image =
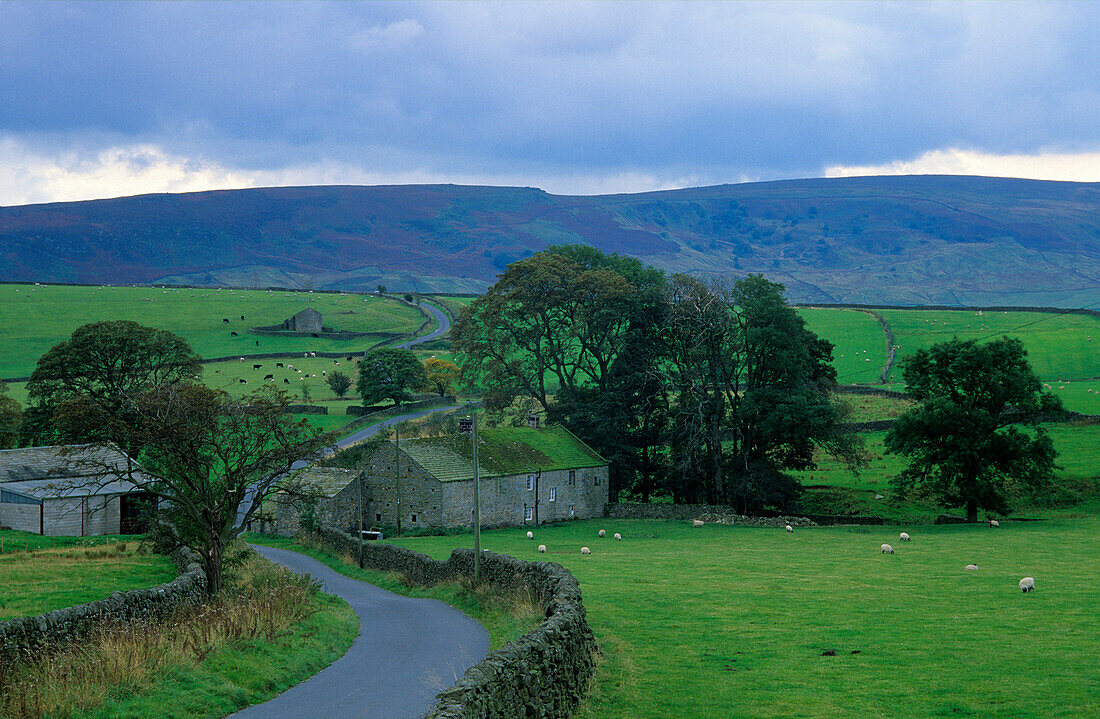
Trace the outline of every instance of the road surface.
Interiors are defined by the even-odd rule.
[[[370,584],[344,577],[308,556],[286,550],[257,546],[258,553],[299,573],[306,573],[322,581],[325,591],[346,599],[361,621],[360,633],[346,654],[324,670],[273,699],[231,715],[232,719],[302,719],[306,717],[338,717],[342,719],[415,719],[427,713],[436,695],[456,682],[470,666],[482,660],[490,652],[487,631],[472,618],[438,600],[405,598]]]
[[[396,345],[396,348],[407,348],[433,340],[448,332],[451,326],[449,318],[441,309],[426,303],[421,302],[421,307],[427,311],[436,321],[437,327],[434,331],[424,336]]]

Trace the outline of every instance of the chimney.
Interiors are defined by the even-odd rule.
[[[535,430],[539,429],[539,416],[535,413],[532,412],[527,414],[527,423],[528,427]]]

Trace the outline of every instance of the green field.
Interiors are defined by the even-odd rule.
[[[114,591],[146,588],[170,581],[176,576],[175,568],[167,557],[148,554],[137,555],[137,542],[122,542],[95,546],[71,545],[25,551],[6,551],[0,555],[0,620],[25,616],[32,616],[56,609],[106,598]],[[43,543],[43,538],[28,533],[4,531],[4,543],[9,550],[26,545],[19,540],[25,535],[27,542]]]
[[[540,527],[530,542],[521,528],[483,532],[482,547],[526,559],[556,561],[568,567],[580,580],[588,616],[603,651],[596,685],[579,717],[926,717],[952,715],[995,717],[1079,717],[1100,715],[1100,674],[1095,670],[1096,639],[1100,634],[1100,558],[1090,549],[1100,528],[1100,518],[1005,524],[999,531],[980,526],[802,528],[793,532],[712,525],[697,529],[685,522],[639,521],[587,521]],[[405,538],[396,543],[442,558],[470,536]],[[1036,578],[1036,592],[1022,595],[1016,584],[1025,574]],[[621,543],[595,537],[600,528],[624,535]],[[897,555],[881,555],[879,544],[893,543]],[[912,543],[896,542],[899,530],[912,533]],[[548,556],[535,553],[537,543],[549,546]],[[578,554],[581,545],[593,547],[591,557]],[[976,573],[962,568],[971,562],[980,566]]]
[[[812,308],[799,308],[798,312],[806,322],[807,328],[834,344],[833,365],[837,372],[839,384],[878,384],[887,356],[886,339],[878,320],[869,313],[848,309]]]
[[[1044,381],[1091,379],[1100,378],[1100,319],[1084,315],[1023,312],[1000,312],[917,310],[881,310],[894,334],[900,360],[917,350],[957,337],[962,340],[979,339],[995,339],[1007,334],[1023,341],[1033,368]],[[901,371],[896,369],[891,376],[892,381],[901,381]]]
[[[0,359],[0,377],[28,377],[41,355],[85,323],[106,320],[132,320],[148,326],[173,331],[186,339],[200,356],[208,358],[274,352],[339,352],[364,349],[378,340],[367,337],[349,341],[248,335],[249,327],[278,324],[308,306],[321,311],[326,326],[357,332],[407,333],[416,330],[425,318],[419,311],[396,300],[369,295],[300,292],[140,287],[96,287],[0,285],[0,342],[8,349]]]

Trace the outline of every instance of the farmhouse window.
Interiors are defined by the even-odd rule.
[[[411,520],[414,524],[417,520],[417,516],[415,513],[411,515]]]
[[[548,501],[552,502],[556,501],[556,487],[550,487],[549,490]]]
[[[529,474],[526,478],[526,490],[531,492],[534,488],[534,475]]]
[[[569,470],[568,475],[568,486],[575,486],[576,482],[576,470]]]
[[[600,486],[601,482],[601,480],[599,476],[598,475],[594,477],[594,486]]]
[[[574,504],[570,504],[568,508],[568,515],[571,516],[575,516],[575,506]]]
[[[376,513],[376,521],[379,522],[382,520],[382,516],[381,513]]]
[[[525,506],[524,513],[524,521],[533,521],[533,507],[529,506]]]

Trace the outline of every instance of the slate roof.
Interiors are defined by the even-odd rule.
[[[297,477],[303,484],[302,489],[326,497],[333,497],[348,486],[354,479],[356,475],[352,469],[328,468],[314,466],[302,470]]]
[[[81,453],[67,455],[62,451],[73,447],[59,446],[34,447],[0,450],[0,486],[6,491],[37,499],[57,497],[77,497],[128,493],[138,489],[134,484],[124,479],[107,477],[95,478],[99,467],[81,463],[82,458],[97,465],[109,465],[123,471],[127,464],[127,456],[117,448],[92,445],[77,445],[85,449]]]
[[[562,426],[547,426],[540,429],[524,427],[479,429],[478,465],[480,477],[487,478],[523,474],[540,470],[546,471],[604,466],[608,462]],[[469,480],[473,478],[471,438],[467,435],[408,439],[401,441],[401,450],[438,480],[445,482]]]
[[[45,446],[0,450],[0,483],[19,482],[48,479],[53,480],[88,476],[96,471],[88,466],[81,467],[80,457],[74,455],[66,456],[62,451],[70,448],[65,446]],[[88,445],[79,445],[88,448],[79,456],[85,456],[91,461],[101,464],[106,464],[123,469],[127,464],[127,456],[117,448]]]

